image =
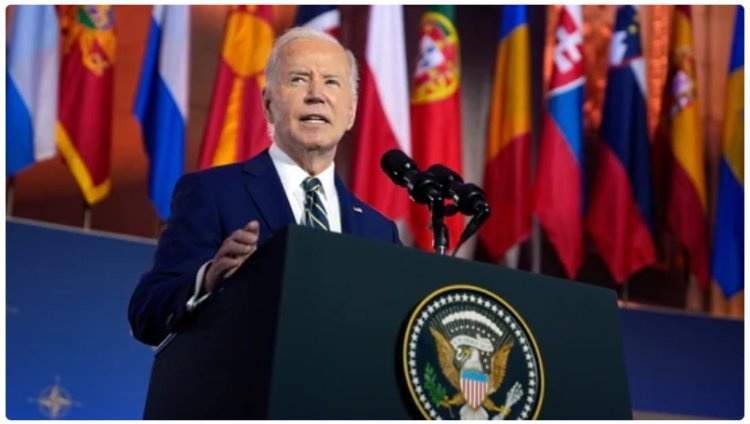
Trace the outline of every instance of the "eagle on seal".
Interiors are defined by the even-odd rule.
[[[488,419],[487,410],[499,413],[503,417],[507,416],[510,408],[505,405],[498,407],[490,398],[501,386],[506,373],[508,359],[513,343],[508,341],[493,352],[483,352],[475,346],[458,342],[456,347],[439,331],[434,327],[430,327],[430,331],[436,342],[436,346],[440,367],[445,377],[458,392],[453,397],[445,396],[439,404],[444,407],[462,406],[460,413],[461,419],[478,420]],[[488,370],[483,364],[482,355],[491,355]],[[478,390],[470,383],[478,383],[482,389]]]

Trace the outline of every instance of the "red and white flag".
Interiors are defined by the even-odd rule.
[[[359,103],[359,127],[354,149],[351,182],[353,193],[391,219],[396,220],[406,219],[410,202],[406,191],[392,183],[380,168],[380,159],[385,152],[391,149],[400,149],[410,156],[411,152],[409,112],[409,88],[408,84],[402,6],[398,5],[372,5],[370,9],[370,13]]]

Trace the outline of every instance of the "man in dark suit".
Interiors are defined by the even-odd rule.
[[[159,241],[152,269],[143,276],[132,296],[129,307],[129,319],[134,336],[144,343],[156,345],[172,332],[187,314],[198,313],[199,305],[221,286],[221,281],[232,274],[277,231],[290,224],[298,224],[387,242],[400,243],[396,225],[355,197],[334,173],[334,158],[337,146],[343,135],[353,126],[357,103],[357,66],[353,55],[329,35],[308,29],[296,28],[279,37],[272,51],[266,70],[267,86],[263,94],[264,113],[273,139],[272,147],[246,162],[219,167],[183,176],[176,186],[172,202],[172,213]]]

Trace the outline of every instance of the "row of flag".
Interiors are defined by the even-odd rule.
[[[533,209],[569,277],[574,279],[584,260],[584,232],[588,234],[616,282],[624,284],[631,275],[656,261],[652,143],[647,130],[646,79],[640,35],[640,18],[637,6],[618,6],[610,47],[608,79],[592,186],[588,194],[584,187],[583,128],[583,27],[581,6],[563,6],[554,33],[553,68],[547,93],[534,187],[530,189],[530,151],[528,67],[528,28],[524,6],[504,6],[502,19],[489,124],[484,186],[495,214],[480,234],[481,245],[493,260],[499,260],[511,247],[529,238]],[[671,153],[667,221],[687,253],[690,271],[705,289],[712,277],[729,297],[743,289],[744,185],[743,179],[744,113],[743,7],[737,7],[730,63],[717,218],[712,262],[709,258],[708,214],[704,162],[704,147],[700,127],[690,6],[675,6],[668,87],[668,104]]]
[[[584,95],[583,22],[581,6],[562,6],[556,28],[552,75],[546,95],[536,176],[531,177],[531,114],[528,16],[526,5],[502,6],[487,138],[484,185],[493,214],[480,233],[480,248],[496,262],[530,236],[533,212],[556,251],[569,278],[574,278],[584,260],[584,232],[588,233],[616,281],[623,282],[635,272],[655,262],[652,145],[646,126],[646,89],[638,7],[618,6],[610,49],[608,82],[592,187],[588,193],[584,188],[582,107]],[[76,179],[89,205],[104,199],[110,190],[109,172],[112,89],[116,42],[113,7],[105,6],[46,6],[14,6],[9,37],[7,77],[7,172],[10,177],[29,164],[61,153]],[[370,7],[351,180],[352,191],[388,216],[407,223],[418,248],[431,249],[428,212],[417,207],[380,172],[377,159],[390,148],[401,148],[423,167],[440,162],[461,173],[460,43],[455,24],[455,6],[428,6],[419,24],[419,54],[413,73],[407,70],[402,6],[376,5]],[[729,296],[743,288],[744,110],[743,8],[738,6],[732,49],[714,253],[710,259],[703,144],[699,127],[690,7],[676,6],[670,60],[671,168],[668,222],[688,253],[691,270],[705,287],[712,276]],[[183,172],[188,100],[189,37],[189,6],[154,6],[134,109],[150,162],[149,194],[161,219],[167,219],[172,189]],[[260,101],[266,63],[276,35],[271,24],[272,6],[231,6],[199,159],[199,169],[247,159],[270,145]],[[295,22],[338,35],[341,19],[337,6],[299,6]],[[463,222],[459,216],[447,219],[451,242],[457,242]]]

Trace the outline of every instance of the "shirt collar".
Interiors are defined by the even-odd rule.
[[[269,149],[269,153],[286,192],[293,192],[297,189],[302,189],[302,183],[310,175],[304,170],[274,142]],[[328,199],[331,194],[335,192],[335,165],[333,162],[327,168],[316,176],[321,182],[323,194]]]

